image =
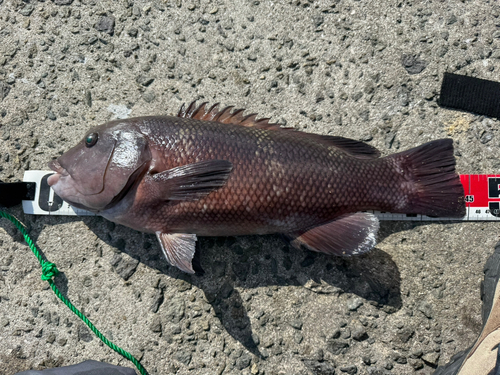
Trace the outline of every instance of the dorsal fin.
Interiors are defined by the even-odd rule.
[[[275,130],[281,129],[280,124],[269,122],[270,118],[257,119],[257,114],[242,115],[245,109],[236,109],[233,111],[234,106],[228,106],[219,111],[219,103],[214,104],[209,108],[207,108],[207,102],[204,102],[197,107],[196,105],[196,101],[192,101],[187,107],[184,103],[178,112],[177,117],[189,118],[207,121],[213,121],[226,124],[242,125],[248,127],[255,127],[260,129]]]
[[[322,138],[323,142],[329,145],[334,146],[338,148],[352,156],[363,159],[372,159],[380,157],[380,151],[374,147],[363,142],[351,139],[338,136],[320,135],[313,134],[309,133],[304,133],[306,134]]]
[[[237,109],[233,110],[234,106],[228,106],[219,111],[219,102],[208,108],[206,101],[196,107],[196,101],[192,101],[187,107],[184,103],[178,112],[177,117],[190,118],[199,120],[219,122],[225,124],[231,124],[268,130],[291,131],[298,137],[304,137],[327,146],[333,146],[352,156],[359,158],[366,159],[378,158],[381,154],[376,148],[360,141],[336,136],[322,135],[301,132],[289,127],[283,128],[277,123],[269,123],[270,118],[264,118],[257,120],[257,114],[253,113],[248,115],[243,115],[244,109]]]

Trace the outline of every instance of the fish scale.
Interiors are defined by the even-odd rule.
[[[315,135],[281,128],[265,119],[257,120],[255,115],[243,116],[241,110],[209,108],[192,104],[181,110],[178,117],[153,116],[113,121],[90,130],[82,141],[49,165],[56,173],[47,180],[60,197],[76,207],[93,211],[108,219],[140,231],[156,233],[166,258],[172,264],[187,272],[194,272],[191,262],[195,251],[196,236],[218,236],[283,233],[290,239],[292,245],[330,254],[353,255],[370,250],[375,244],[378,220],[372,213],[358,211],[375,210],[409,214],[460,217],[465,213],[464,190],[456,173],[451,140],[437,140],[407,151],[381,158],[377,150],[361,142],[340,137]]]

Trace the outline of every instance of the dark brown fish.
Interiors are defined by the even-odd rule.
[[[232,107],[219,111],[216,105],[208,109],[205,103],[198,107],[192,103],[188,108],[183,107],[177,117],[164,116],[144,117],[113,121],[90,130],[82,141],[49,165],[56,173],[49,178],[49,183],[60,197],[74,206],[96,212],[113,221],[141,231],[155,233],[169,262],[184,271],[193,273],[192,260],[195,250],[196,236],[218,236],[281,233],[286,234],[295,246],[304,245],[312,250],[334,255],[350,255],[366,252],[375,245],[378,220],[373,214],[358,211],[371,210],[460,218],[465,214],[464,191],[456,172],[451,139],[436,140],[410,150],[382,158],[377,149],[361,142],[340,137],[303,133],[268,123],[268,119],[256,120],[256,115],[243,116],[243,110],[232,111]]]

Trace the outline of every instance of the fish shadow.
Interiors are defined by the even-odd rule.
[[[361,297],[389,313],[399,310],[402,304],[400,285],[401,281],[398,267],[388,254],[376,248],[364,255],[349,257],[336,257],[294,248],[277,235],[229,237],[204,237],[198,239],[195,264],[205,270],[194,275],[189,275],[169,265],[163,257],[155,235],[137,232],[130,229],[110,222],[100,217],[53,217],[40,219],[30,216],[23,217],[20,211],[21,220],[25,222],[32,238],[35,242],[43,228],[47,225],[81,221],[104,242],[122,252],[129,255],[132,259],[175,279],[183,280],[202,290],[225,330],[251,353],[259,357],[263,357],[258,347],[258,338],[254,335],[245,305],[252,294],[261,293],[272,295],[281,286],[304,288],[319,294],[335,294],[350,293]],[[379,236],[384,238],[393,233],[426,223],[382,223]],[[24,238],[13,225],[4,220],[0,226],[12,236],[15,242],[24,244]],[[68,280],[62,272],[54,281],[64,296],[68,298]],[[159,309],[158,298],[151,307],[153,311]],[[133,274],[125,276],[113,265],[120,276],[127,278]],[[164,303],[161,297],[159,304]]]
[[[401,282],[399,270],[390,255],[376,248],[367,254],[351,257],[336,257],[294,248],[277,235],[229,237],[202,237],[198,239],[195,260],[195,269],[200,266],[204,271],[191,276],[169,265],[163,257],[155,235],[133,231],[128,228],[110,223],[101,218],[84,218],[85,224],[103,241],[147,266],[173,278],[184,280],[202,290],[221,323],[229,334],[243,345],[248,351],[257,356],[263,357],[258,348],[258,339],[253,333],[246,306],[253,293],[274,293],[276,286],[304,287],[317,294],[335,294],[350,293],[364,298],[388,313],[396,312],[402,305],[400,286]]]
[[[363,255],[350,257],[335,257],[291,247],[278,235],[229,237],[212,237],[198,238],[196,260],[205,272],[190,276],[169,265],[163,257],[155,235],[137,232],[99,217],[46,217],[24,216],[20,209],[12,212],[25,223],[34,242],[46,226],[81,221],[100,239],[114,248],[117,253],[126,253],[135,264],[139,262],[172,278],[184,281],[202,290],[225,330],[252,354],[262,357],[257,336],[253,332],[247,309],[248,301],[254,294],[263,293],[270,295],[279,292],[277,286],[304,288],[319,294],[335,294],[350,293],[361,297],[390,314],[402,308],[402,301],[400,288],[401,280],[399,269],[389,254],[377,248]],[[378,238],[379,242],[395,233],[430,224],[430,222],[381,222]],[[0,225],[13,239],[15,243],[25,244],[23,237],[15,227],[4,219]],[[62,272],[54,281],[64,296],[68,299],[68,280]],[[160,298],[150,306],[151,310],[158,310],[164,299]],[[112,265],[120,276],[125,277]],[[43,246],[40,250],[43,257]]]

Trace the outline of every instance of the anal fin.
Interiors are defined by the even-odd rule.
[[[379,228],[379,222],[376,216],[370,213],[359,212],[352,214],[346,215],[326,224],[316,227],[304,232],[290,235],[294,239],[290,242],[293,246],[298,248],[302,245],[313,251],[334,255],[341,255],[346,256],[362,254],[372,249],[376,243],[376,235]]]
[[[195,234],[185,234],[179,233],[169,234],[158,231],[156,234],[166,259],[171,265],[176,267],[185,272],[193,274],[195,273],[192,263],[195,253],[196,242],[197,238]]]

